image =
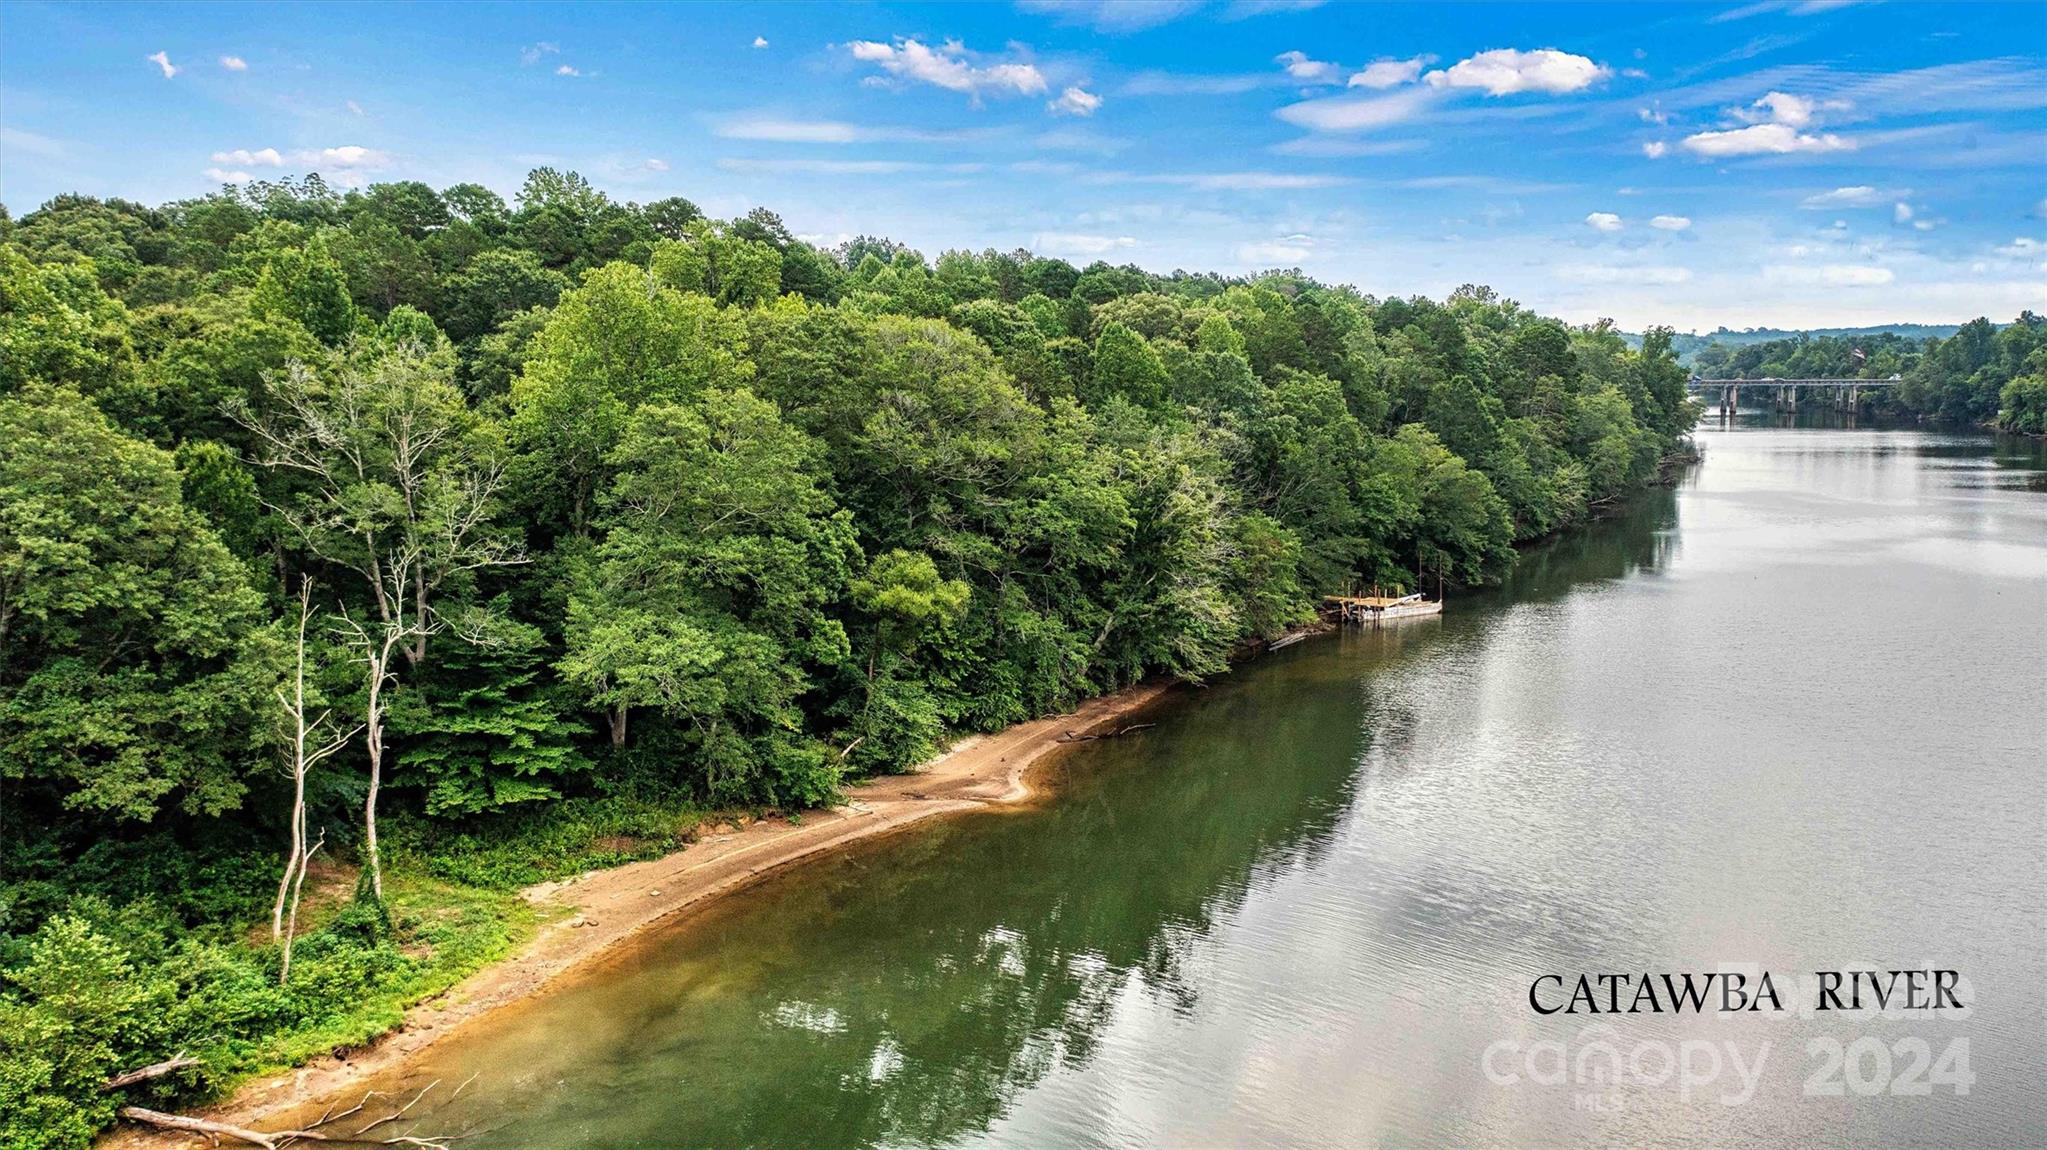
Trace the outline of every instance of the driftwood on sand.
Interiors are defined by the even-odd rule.
[[[323,1129],[363,1112],[378,1092],[370,1091],[354,1106],[337,1112],[331,1108],[319,1120],[303,1128],[274,1131],[259,1131],[215,1120],[163,1112],[137,1106],[123,1107],[119,1112],[122,1118],[163,1129],[204,1135],[217,1142],[224,1137],[269,1150],[284,1150],[295,1142],[304,1141],[351,1145],[406,1146],[430,1150],[448,1150],[451,1143],[484,1131],[472,1131],[454,1135],[371,1134],[378,1129],[403,1118],[440,1084],[439,1079],[420,1090],[406,1104],[351,1131]],[[452,1102],[470,1082],[466,1081],[448,1099]]]

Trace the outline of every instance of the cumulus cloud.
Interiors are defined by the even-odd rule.
[[[1133,237],[1122,235],[1107,235],[1061,232],[1046,232],[1035,235],[1031,245],[1033,251],[1048,254],[1066,254],[1084,256],[1098,256],[1114,251],[1134,247],[1138,243]]]
[[[1647,158],[1656,159],[1663,157],[1668,151],[1668,144],[1663,141],[1647,141],[1642,146],[1642,152]]]
[[[240,149],[214,152],[210,158],[215,164],[226,165],[258,165],[281,167],[285,161],[281,153],[276,148],[263,148],[258,150]]]
[[[1551,48],[1531,50],[1496,49],[1478,53],[1446,69],[1427,72],[1425,82],[1438,87],[1479,89],[1494,97],[1532,91],[1559,95],[1579,90],[1610,74],[1610,70],[1588,58]]]
[[[1048,102],[1047,107],[1056,114],[1064,114],[1084,117],[1091,116],[1102,104],[1102,98],[1077,86],[1068,86],[1058,98]]]
[[[1675,215],[1664,214],[1655,216],[1651,219],[1650,223],[1653,228],[1673,232],[1687,230],[1691,225],[1692,221],[1687,217]]]
[[[221,67],[229,71],[240,72],[247,71],[248,65],[243,58],[233,55],[224,55],[219,57],[219,63]]]
[[[380,168],[388,165],[390,157],[387,153],[357,145],[346,145],[298,153],[298,157],[307,163],[324,164],[342,168]]]
[[[1841,110],[1849,106],[1845,101],[1820,101],[1772,90],[1746,108],[1730,109],[1730,117],[1750,126],[1700,132],[1684,138],[1682,146],[1698,155],[1713,158],[1776,154],[1813,153],[1853,150],[1854,141],[1831,133],[1810,133],[1802,130],[1814,125],[1817,110]]]
[[[1587,225],[1603,233],[1613,233],[1621,231],[1624,226],[1622,218],[1618,214],[1607,212],[1592,212],[1587,215],[1584,220]]]
[[[1740,120],[1750,123],[1774,122],[1801,128],[1812,124],[1817,110],[1844,110],[1850,106],[1846,101],[1827,101],[1823,103],[1809,98],[1772,90],[1745,109],[1733,109],[1730,114]]]
[[[569,64],[562,64],[556,68],[555,74],[559,76],[570,77],[578,77],[582,75],[579,69]]]
[[[1893,205],[1893,222],[1900,225],[1911,222],[1914,216],[1914,210],[1907,202],[1899,201]]]
[[[1878,266],[1862,265],[1829,264],[1825,265],[1770,265],[1763,268],[1765,280],[1775,283],[1798,286],[1829,287],[1864,287],[1879,286],[1891,283],[1895,277],[1891,269]]]
[[[1347,86],[1374,89],[1385,89],[1416,82],[1420,77],[1423,67],[1434,60],[1431,56],[1417,56],[1406,59],[1383,59],[1372,62],[1349,78]]]
[[[2014,239],[2010,244],[1998,247],[1995,251],[1998,255],[2013,259],[2035,259],[2047,254],[2047,244],[2037,239],[2022,236]]]
[[[1644,122],[1661,126],[1667,124],[1670,118],[1668,114],[1661,111],[1660,107],[1639,107],[1637,111],[1638,118]]]
[[[253,178],[250,173],[240,170],[227,170],[216,167],[210,167],[203,172],[208,178],[223,184],[247,182]]]
[[[1274,57],[1275,62],[1283,65],[1289,77],[1297,82],[1311,84],[1332,84],[1337,82],[1341,72],[1339,66],[1330,62],[1314,60],[1301,51],[1293,50]]]
[[[769,41],[765,38],[761,36],[756,36],[752,42],[752,47],[759,49],[764,49],[769,47]]]
[[[876,65],[884,74],[902,81],[924,83],[977,97],[985,93],[1039,95],[1049,90],[1046,79],[1034,65],[1027,62],[1008,61],[983,64],[958,40],[948,40],[934,48],[914,38],[898,38],[892,43],[856,41],[847,46],[854,59]]]
[[[1831,133],[1820,134],[1802,133],[1789,124],[1767,123],[1736,129],[1700,132],[1685,138],[1682,143],[1687,150],[1704,157],[1719,158],[1774,154],[1817,153],[1853,150],[1853,141]]]
[[[173,77],[179,73],[181,69],[172,64],[165,51],[159,51],[145,58],[159,67],[164,78],[168,79]]]

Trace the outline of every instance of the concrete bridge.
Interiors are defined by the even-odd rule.
[[[1694,376],[1688,380],[1687,387],[1691,393],[1714,396],[1714,405],[1723,413],[1730,413],[1738,407],[1742,390],[1746,388],[1754,395],[1762,396],[1765,404],[1781,410],[1798,411],[1801,390],[1820,392],[1835,405],[1854,411],[1863,391],[1894,387],[1900,382],[1900,376],[1894,375],[1884,379],[1840,378],[1810,378],[1706,379]]]

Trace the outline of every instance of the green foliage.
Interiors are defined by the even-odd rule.
[[[76,392],[40,388],[0,399],[0,777],[52,787],[65,806],[148,820],[173,796],[188,810],[218,813],[237,805],[251,767],[251,716],[265,693],[262,603],[247,584],[247,574],[201,515],[184,504],[178,470],[169,454],[123,435]]]
[[[591,765],[577,744],[588,726],[569,717],[574,707],[563,687],[546,678],[539,630],[509,619],[500,610],[487,617],[488,631],[445,646],[440,660],[395,697],[389,725],[401,748],[394,785],[424,787],[426,813],[436,816],[471,815],[560,798],[564,783]]]

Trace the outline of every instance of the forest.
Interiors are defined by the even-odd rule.
[[[1258,642],[1311,620],[1322,595],[1365,586],[1479,586],[1509,570],[1519,545],[1580,523],[1659,477],[1698,417],[1664,329],[1631,350],[1610,323],[1570,327],[1476,286],[1440,300],[1374,297],[1285,270],[1249,278],[1070,263],[1017,251],[921,253],[875,236],[824,249],[796,238],[772,211],[711,220],[685,199],[618,203],[573,173],[538,169],[510,203],[484,187],[386,183],[340,193],[317,178],[249,183],[161,207],[67,195],[0,227],[0,1147],[85,1146],[123,1104],[192,1104],[260,1073],[373,1039],[415,1003],[510,950],[536,926],[520,886],[677,848],[711,820],[828,805],[849,779],[912,768],[957,734],[995,729],[1152,676],[1200,681]],[[2043,390],[2038,320],[1913,351],[1925,410],[1977,421]],[[172,1069],[109,1089],[126,1071],[161,1062]]]

